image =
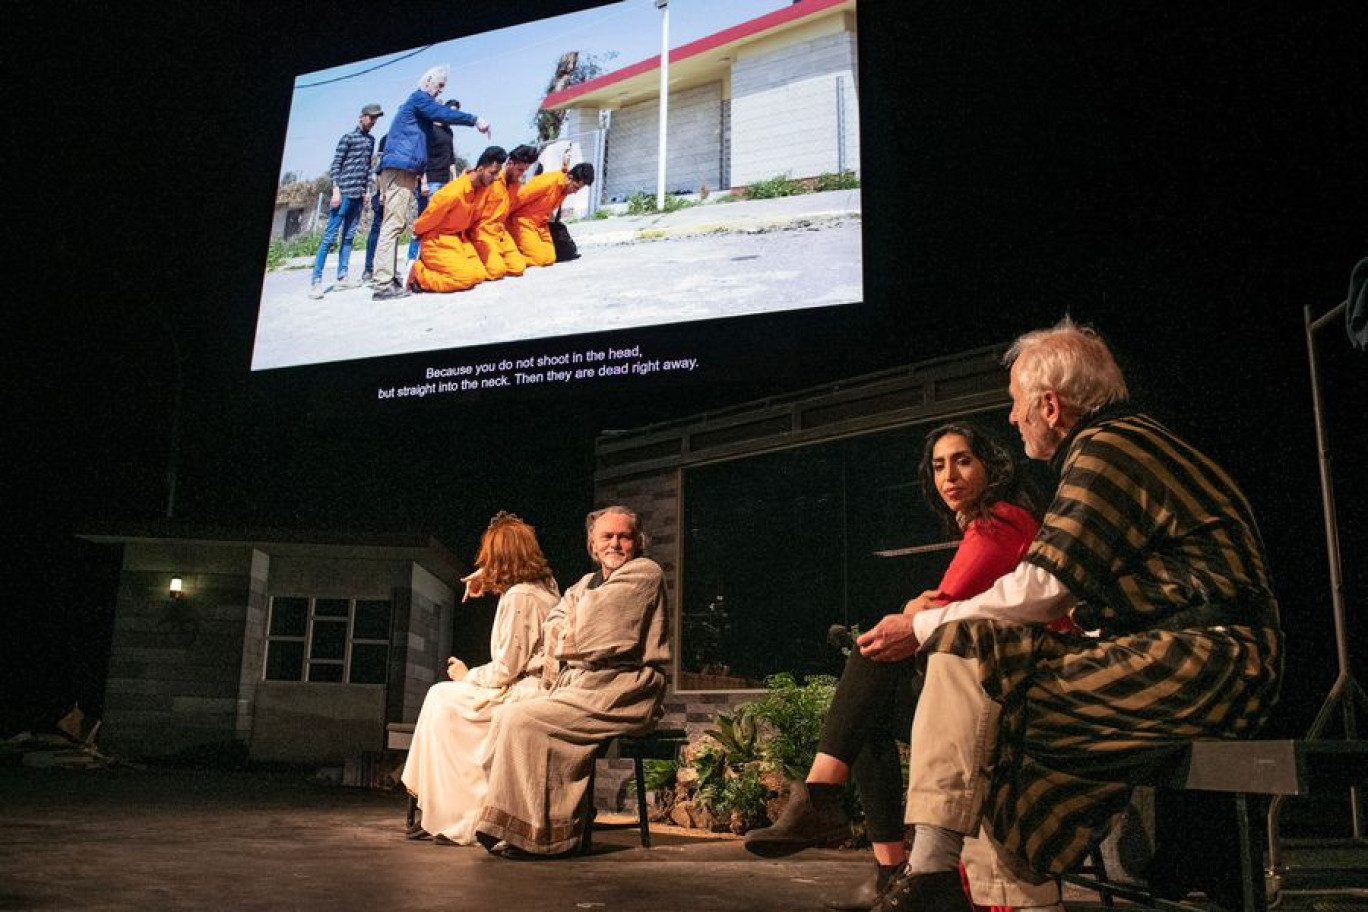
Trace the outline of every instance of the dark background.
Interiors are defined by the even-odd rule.
[[[9,430],[5,461],[6,575],[2,637],[5,732],[42,722],[77,700],[99,712],[119,555],[73,537],[88,527],[161,518],[178,388],[183,402],[176,518],[189,524],[432,533],[467,560],[490,513],[511,508],[533,521],[563,582],[584,569],[580,516],[591,507],[594,435],[1011,339],[1066,314],[1096,324],[1112,341],[1139,401],[1227,465],[1257,507],[1283,603],[1292,672],[1275,728],[1303,731],[1336,674],[1302,306],[1323,312],[1344,298],[1351,267],[1368,252],[1368,105],[1361,40],[1368,18],[1362,3],[1145,3],[915,4],[866,0],[859,5],[866,305],[630,337],[699,354],[704,368],[680,384],[602,381],[559,394],[377,404],[356,393],[359,365],[249,375],[250,343],[294,74],[592,4],[533,0],[516,4],[377,3],[187,4],[163,8],[6,6],[4,170]],[[1368,591],[1367,353],[1353,352],[1339,323],[1321,334],[1351,629],[1359,625]]]

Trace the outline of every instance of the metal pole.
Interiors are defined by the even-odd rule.
[[[665,207],[667,146],[669,55],[669,0],[655,0],[656,7],[661,10],[661,36],[658,145],[657,198],[656,203],[658,212],[663,212]]]
[[[1323,413],[1321,381],[1314,333],[1331,319],[1343,314],[1348,302],[1343,302],[1321,317],[1313,320],[1310,306],[1304,307],[1304,322],[1310,372],[1313,412],[1331,588],[1331,606],[1335,632],[1338,675],[1307,734],[1307,740],[1318,740],[1337,706],[1343,714],[1344,738],[1349,741],[1357,738],[1355,710],[1359,701],[1368,707],[1368,698],[1353,675],[1349,658],[1344,610],[1341,556],[1328,442]],[[1279,829],[1280,814],[1284,796],[1278,795],[1271,801],[1268,814],[1269,858],[1268,875],[1277,889],[1283,869]],[[1360,843],[1364,837],[1358,789],[1350,787],[1349,796],[1352,839]]]

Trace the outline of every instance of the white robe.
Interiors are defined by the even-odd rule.
[[[475,826],[487,792],[486,769],[494,742],[490,737],[491,721],[498,707],[544,694],[542,625],[560,597],[553,580],[542,583],[520,583],[510,588],[499,600],[491,636],[491,662],[471,669],[463,680],[438,682],[429,691],[420,710],[402,779],[409,792],[417,797],[423,829],[434,835],[440,834],[459,844],[473,844]]]

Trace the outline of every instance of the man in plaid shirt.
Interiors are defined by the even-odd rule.
[[[334,240],[341,234],[336,288],[351,288],[358,284],[348,280],[348,265],[354,236],[369,193],[370,168],[375,141],[370,132],[384,112],[379,104],[368,104],[362,109],[357,127],[340,138],[330,169],[332,184],[329,218],[319,245],[311,281],[309,296],[315,300],[323,297],[322,277],[328,253]]]

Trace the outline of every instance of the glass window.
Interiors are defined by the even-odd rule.
[[[353,625],[353,636],[359,640],[373,640],[388,641],[390,630],[390,605],[388,601],[368,600],[357,600],[355,604],[355,617]]]
[[[387,674],[388,645],[358,644],[353,647],[350,670],[352,683],[381,684],[385,682]]]
[[[297,681],[302,679],[304,656],[304,643],[300,641],[271,641],[268,646],[265,676],[267,680]]]
[[[308,618],[309,602],[308,597],[276,597],[272,599],[270,626],[270,635],[275,636],[294,636],[301,637],[305,635]]]
[[[295,596],[275,596],[271,601],[264,675],[266,679],[340,683],[383,684],[387,678],[391,608],[388,600]]]
[[[313,626],[310,655],[310,659],[326,659],[341,660],[345,658],[347,635],[346,621],[341,622],[317,619]]]
[[[350,600],[333,598],[317,598],[314,602],[314,613],[316,617],[322,617],[347,618],[350,610]]]

